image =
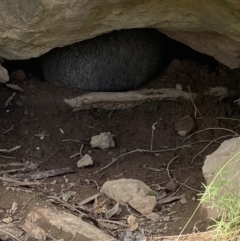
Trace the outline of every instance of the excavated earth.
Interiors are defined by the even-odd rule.
[[[49,203],[49,196],[61,197],[62,193],[67,190],[76,192],[73,198],[68,201],[71,206],[97,193],[99,188],[108,180],[113,180],[123,178],[131,178],[141,180],[154,190],[158,191],[160,187],[165,187],[170,180],[166,169],[170,170],[171,176],[181,183],[186,183],[179,190],[167,191],[167,195],[179,196],[184,195],[185,199],[177,200],[164,204],[154,210],[160,217],[159,221],[155,222],[137,214],[139,225],[143,229],[146,236],[154,236],[161,237],[165,236],[178,235],[189,219],[198,205],[199,194],[203,191],[203,178],[201,169],[206,155],[210,154],[217,149],[222,141],[235,135],[228,130],[240,131],[239,118],[239,107],[235,101],[238,97],[237,93],[221,98],[205,94],[210,87],[227,87],[231,92],[239,89],[240,70],[231,70],[221,65],[213,69],[206,65],[184,60],[176,66],[172,66],[158,77],[141,88],[175,88],[178,83],[184,90],[199,94],[195,102],[178,100],[158,101],[146,102],[137,107],[130,109],[109,111],[97,109],[86,110],[75,113],[64,103],[63,99],[77,96],[86,93],[79,90],[53,86],[29,74],[24,81],[12,81],[25,90],[23,94],[4,85],[0,85],[0,148],[9,150],[14,147],[21,146],[18,150],[0,153],[1,177],[11,177],[15,174],[26,173],[30,170],[6,172],[12,169],[18,169],[24,166],[13,166],[13,163],[24,164],[31,162],[38,165],[37,172],[64,168],[72,168],[74,172],[46,178],[40,180],[41,185],[32,187],[17,186],[13,187],[7,182],[0,182],[0,218],[2,219],[9,215],[8,211],[13,202],[17,202],[19,209],[13,216],[19,226],[27,213],[39,206],[53,205],[59,209],[78,215],[77,213],[57,203]],[[91,148],[89,141],[92,136],[100,134],[102,132],[112,132],[117,147],[109,150]],[[204,130],[193,135],[186,140],[176,132],[175,122],[186,117],[190,117],[194,120],[195,126],[193,132]],[[202,218],[201,211],[198,211],[185,230],[183,234],[204,231],[206,230],[206,223]],[[70,158],[74,153],[79,153],[82,143],[84,143],[82,154],[90,154],[95,165],[78,170],[76,164],[80,157]],[[151,149],[151,141],[153,150],[166,150],[165,152],[153,153],[136,152],[119,158],[114,164],[99,172],[95,173],[110,162],[115,157],[136,149]],[[125,222],[130,212],[137,213],[133,210],[124,209],[120,216],[114,216],[113,220]],[[121,241],[123,231],[112,230],[112,234]],[[10,101],[6,103],[15,91],[16,93]],[[184,145],[182,149],[171,150]],[[48,232],[48,227],[43,227],[44,231]],[[175,156],[178,157],[168,165]],[[59,234],[59,238],[67,238]],[[88,207],[94,206],[93,201]]]

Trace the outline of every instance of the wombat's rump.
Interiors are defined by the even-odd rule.
[[[126,30],[114,31],[94,38],[60,48],[53,49],[43,56],[43,72],[45,80],[56,85],[74,87],[84,90],[99,91],[123,91],[135,88],[147,81],[155,75],[161,65],[163,56],[162,38],[162,34],[154,29],[130,29]]]

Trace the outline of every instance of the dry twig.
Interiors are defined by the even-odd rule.
[[[188,139],[195,135],[204,131],[213,130],[222,130],[227,131],[233,133],[236,137],[240,135],[236,132],[232,130],[226,128],[216,127],[211,127],[213,128],[208,128],[201,130],[195,132],[190,135],[183,140],[182,143],[183,143]]]
[[[233,135],[224,135],[226,136],[222,136],[217,138],[213,140],[209,143],[199,152],[193,157],[191,162],[193,163],[197,156],[198,156],[206,150],[210,145],[219,140],[225,138],[229,137],[233,137]]]
[[[191,89],[189,85],[188,86],[188,87],[190,94],[191,101],[194,107],[195,111],[194,115],[195,119],[203,119],[203,118],[200,112],[196,106],[193,100]],[[202,117],[200,118],[197,117],[197,113],[200,113],[198,114]]]
[[[160,153],[169,151],[173,151],[184,148],[189,148],[192,146],[188,145],[184,145],[182,146],[178,146],[180,147],[166,149],[158,150],[152,150],[140,149],[136,149],[122,154],[113,159],[110,163],[98,170],[99,171],[94,172],[94,174],[98,173],[109,167],[109,166],[113,164],[120,158],[127,155],[138,152],[145,153]]]
[[[151,149],[152,151],[153,143],[153,139],[155,127],[158,122],[156,122],[152,125],[152,129],[151,142]]]
[[[6,178],[0,177],[0,179],[2,182],[6,182],[10,184],[10,185],[17,186],[30,186],[37,185],[41,185],[41,183],[37,182],[36,182],[20,181],[8,178]]]
[[[10,153],[17,150],[21,148],[21,145],[17,146],[16,146],[10,149],[0,149],[0,152],[5,153]]]

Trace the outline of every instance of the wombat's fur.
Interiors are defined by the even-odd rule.
[[[83,90],[100,91],[123,91],[135,88],[147,81],[155,75],[161,65],[163,57],[162,34],[154,29],[131,29],[127,30],[114,31],[88,40],[52,50],[43,56],[43,72],[45,80],[56,85],[65,85],[71,87],[75,87]]]

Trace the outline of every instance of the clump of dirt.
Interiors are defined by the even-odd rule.
[[[33,163],[38,164],[37,171],[44,171],[65,168],[71,168],[76,172],[43,179],[40,185],[34,188],[16,187],[10,189],[9,184],[1,185],[0,189],[2,194],[0,198],[1,220],[6,214],[6,210],[10,209],[13,202],[18,202],[19,206],[24,209],[16,218],[25,218],[24,214],[38,205],[45,205],[50,196],[59,195],[66,190],[76,192],[71,204],[78,203],[88,197],[97,193],[99,188],[108,180],[127,178],[137,179],[145,183],[155,191],[162,187],[166,187],[170,180],[169,173],[178,183],[179,189],[168,190],[168,195],[179,196],[184,195],[184,201],[176,200],[163,204],[154,211],[163,217],[156,222],[146,218],[140,223],[146,233],[157,236],[170,235],[178,235],[198,205],[198,193],[203,192],[202,182],[204,182],[201,169],[206,155],[212,153],[224,139],[229,139],[233,134],[227,130],[239,131],[239,123],[225,118],[239,118],[239,108],[232,98],[228,97],[221,100],[217,97],[203,94],[211,87],[220,86],[228,87],[229,91],[238,89],[239,71],[232,71],[222,66],[211,72],[207,67],[188,61],[182,61],[177,71],[173,75],[165,73],[142,87],[147,88],[175,88],[178,83],[184,90],[199,94],[194,103],[176,100],[147,102],[132,109],[108,111],[97,109],[82,111],[74,113],[65,104],[62,98],[71,98],[86,93],[75,89],[59,88],[29,76],[23,81],[16,83],[26,91],[22,93],[16,93],[6,107],[6,102],[15,91],[3,85],[0,88],[0,104],[1,108],[0,129],[0,149],[8,150],[17,146],[22,146],[17,150],[9,153],[5,152],[0,152],[1,176],[13,167],[5,165],[9,163]],[[110,132],[114,137],[116,147],[108,150],[93,148],[89,145],[89,140],[93,136],[102,132]],[[185,117],[190,117],[194,120],[195,131],[206,130],[197,133],[186,140],[176,132],[176,122]],[[69,158],[80,150],[83,143],[82,154],[89,154],[92,158],[94,166],[78,170],[76,163],[81,157]],[[184,233],[191,233],[196,230],[204,231],[206,226],[201,217],[201,213],[197,213],[191,221]],[[126,153],[137,149],[151,150],[162,150],[156,153],[140,152]],[[120,155],[124,155],[111,165],[100,172],[98,171]],[[38,194],[37,199],[33,195],[26,200],[28,193]],[[116,220],[121,220],[127,216],[120,216]]]

